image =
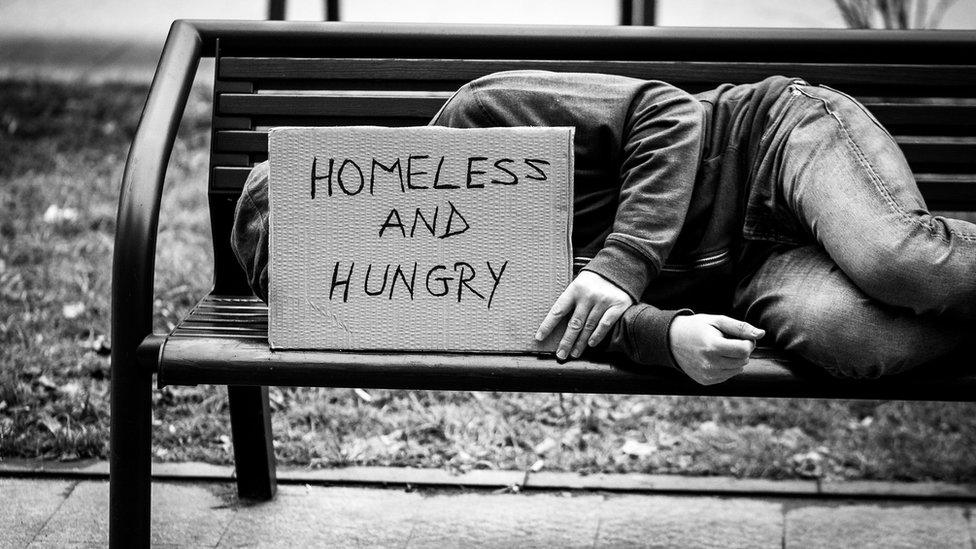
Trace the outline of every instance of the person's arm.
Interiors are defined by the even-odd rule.
[[[681,90],[663,82],[649,81],[636,93],[627,108],[627,114],[620,138],[621,148],[619,199],[611,233],[602,248],[584,269],[598,274],[625,290],[635,302],[639,300],[650,281],[658,275],[676,240],[685,220],[694,186],[704,139],[704,111],[698,100]]]
[[[628,307],[638,301],[649,283],[659,273],[677,238],[685,219],[696,177],[703,140],[703,110],[697,100],[683,91],[662,82],[649,81],[628,95],[616,98],[620,103],[616,108],[626,110],[618,137],[620,145],[620,191],[612,231],[602,248],[555,303],[540,327],[537,337],[543,340],[565,317],[569,317],[567,327],[557,348],[557,358],[578,357],[586,347],[599,344]],[[660,311],[652,316],[657,322],[651,327],[654,333],[666,333],[675,312]]]

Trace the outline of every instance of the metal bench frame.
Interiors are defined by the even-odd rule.
[[[151,397],[153,374],[160,384],[228,384],[239,492],[242,497],[272,498],[276,487],[267,385],[423,389],[947,400],[971,401],[976,393],[976,373],[962,371],[962,361],[939,368],[938,375],[896,377],[869,383],[839,382],[774,352],[761,349],[745,373],[724,384],[702,388],[672,371],[638,372],[621,365],[582,360],[565,363],[530,356],[393,353],[270,353],[262,330],[266,324],[263,305],[252,298],[226,242],[235,202],[248,168],[266,153],[261,127],[270,125],[363,123],[422,124],[458,83],[488,72],[519,67],[612,72],[665,80],[694,91],[723,81],[744,82],[779,73],[834,85],[862,98],[895,135],[916,172],[921,189],[935,210],[976,211],[976,31],[847,31],[843,30],[387,25],[331,23],[175,21],[167,40],[123,174],[113,266],[111,468],[110,536],[112,547],[148,545],[150,530]],[[217,57],[209,196],[215,241],[215,288],[170,335],[152,335],[153,273],[159,211],[166,166],[200,58]],[[299,93],[260,94],[264,88],[303,90]]]

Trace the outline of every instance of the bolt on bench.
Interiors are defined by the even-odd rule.
[[[114,257],[112,315],[111,542],[114,547],[149,544],[152,375],[160,385],[228,384],[239,495],[267,500],[275,493],[275,468],[267,390],[268,385],[419,389],[933,400],[974,400],[976,377],[972,363],[961,358],[930,371],[871,382],[842,382],[769,349],[758,349],[746,372],[723,384],[703,388],[673,371],[635,371],[621,365],[582,360],[562,364],[536,356],[432,353],[270,352],[267,341],[266,306],[252,296],[228,244],[234,208],[250,167],[267,157],[267,129],[287,125],[424,125],[456,88],[469,80],[495,71],[527,68],[560,71],[602,72],[667,81],[693,93],[725,82],[744,83],[780,73],[834,86],[859,98],[893,134],[904,151],[932,210],[976,212],[976,31],[847,31],[843,30],[457,26],[255,22],[176,21],[166,43],[123,174]],[[153,275],[156,235],[165,170],[200,57],[216,57],[210,172],[208,191],[214,243],[214,288],[171,333],[152,335]]]

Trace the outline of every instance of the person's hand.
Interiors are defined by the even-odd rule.
[[[693,380],[703,385],[717,384],[741,373],[756,345],[756,341],[764,335],[764,331],[745,322],[720,315],[695,314],[674,317],[670,327],[669,336],[671,351],[679,367]]]
[[[598,345],[627,308],[633,304],[633,300],[626,292],[596,273],[584,270],[575,278],[554,303],[535,336],[538,341],[544,340],[554,329],[562,318],[571,314],[566,330],[557,348],[556,355],[561,361],[570,355],[578,359],[587,345],[592,346]]]

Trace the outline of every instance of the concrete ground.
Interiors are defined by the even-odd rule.
[[[237,500],[233,484],[213,482],[158,482],[153,485],[152,545],[187,547],[339,547],[362,546],[391,547],[700,547],[897,548],[901,547],[972,548],[976,531],[969,504],[932,504],[810,499],[772,499],[568,492],[525,492],[520,494],[454,490],[403,491],[395,489],[283,485],[273,502],[249,503]],[[108,541],[108,483],[103,480],[0,478],[0,547],[75,547],[104,546]]]

